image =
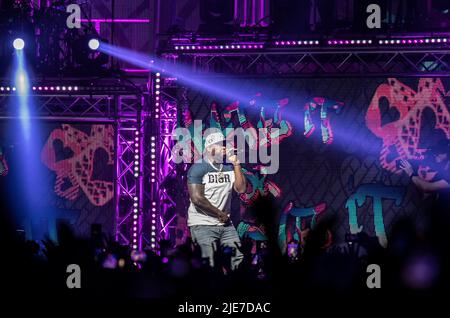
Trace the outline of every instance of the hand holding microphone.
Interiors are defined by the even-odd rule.
[[[234,165],[239,165],[240,163],[239,158],[238,160],[238,155],[242,154],[245,151],[242,149],[232,148],[227,150],[227,157],[231,164],[232,163]]]

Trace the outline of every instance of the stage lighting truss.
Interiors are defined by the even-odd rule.
[[[142,219],[145,211],[149,211],[148,204],[143,198],[150,196],[143,194],[150,189],[142,188],[143,180],[149,177],[150,160],[144,161],[144,149],[150,144],[144,129],[144,122],[148,112],[148,96],[140,92],[135,87],[113,86],[78,86],[73,83],[61,81],[56,86],[51,80],[46,84],[34,82],[30,94],[33,98],[33,113],[36,119],[60,122],[77,122],[113,124],[116,130],[116,170],[115,183],[116,187],[115,202],[115,238],[121,245],[128,245],[136,251],[142,248]],[[15,98],[14,87],[0,83],[0,119],[15,119],[19,116]]]
[[[347,76],[436,76],[450,71],[450,55],[447,46],[450,40],[437,37],[415,41],[411,37],[411,44],[408,38],[398,39],[379,39],[374,38],[334,39],[276,40],[255,43],[250,46],[248,42],[244,46],[235,41],[227,47],[225,43],[188,44],[179,42],[170,49],[160,53],[167,63],[189,65],[194,75],[203,77],[238,75],[256,77],[282,77],[309,76],[314,77]],[[152,75],[154,96],[160,96],[159,100],[154,99],[152,122],[159,135],[154,135],[159,160],[153,163],[159,172],[151,192],[155,208],[148,223],[156,225],[157,239],[169,239],[173,243],[179,240],[180,233],[177,233],[177,224],[185,224],[186,220],[176,206],[186,206],[180,203],[181,192],[171,196],[161,185],[167,177],[186,174],[186,165],[181,164],[177,165],[172,162],[170,149],[175,145],[171,135],[176,125],[176,118],[178,97],[176,92],[162,83],[167,77]],[[148,227],[143,232],[148,236],[152,229]],[[156,94],[156,83],[161,83]],[[144,241],[151,242],[147,237]],[[177,83],[173,81],[175,88]]]
[[[142,221],[146,213],[144,194],[146,190],[143,186],[144,178],[149,177],[145,175],[144,167],[146,166],[144,152],[145,146],[148,142],[145,137],[146,136],[144,127],[146,102],[146,96],[118,96],[119,106],[120,106],[119,113],[133,115],[120,119],[116,122],[117,126],[117,180],[116,223],[116,228],[115,237],[116,241],[123,245],[128,245],[134,250],[141,250],[142,246]]]
[[[204,51],[225,52],[243,52],[274,48],[318,48],[341,47],[353,48],[365,47],[374,49],[387,46],[394,47],[409,47],[413,48],[430,47],[444,47],[450,45],[450,37],[446,36],[423,36],[417,35],[413,36],[409,36],[361,38],[330,38],[287,39],[247,41],[233,40],[227,39],[223,40],[219,39],[203,38],[191,35],[169,40],[170,46],[169,51],[175,51],[200,52]]]
[[[163,54],[166,60],[170,60],[174,63],[190,64],[194,74],[201,76],[207,76],[212,73],[216,76],[237,75],[259,77],[275,76],[279,77],[306,76],[403,76],[446,76],[450,70],[450,51],[444,48],[411,49],[406,47],[400,48],[387,48],[374,50],[366,48],[347,50],[341,48],[322,50],[324,49],[310,49],[306,50],[291,48],[287,52],[284,48],[273,49],[257,52],[235,52],[231,53],[223,52],[216,54],[212,52],[191,52],[167,53]]]
[[[173,138],[172,133],[177,124],[177,96],[172,95],[167,83],[176,83],[172,80],[168,79],[162,73],[152,73],[151,78],[151,85],[152,97],[150,113],[150,119],[147,123],[149,133],[150,141],[144,153],[150,165],[145,167],[145,174],[151,176],[147,179],[149,183],[143,185],[151,190],[143,195],[148,195],[145,201],[149,202],[150,211],[145,217],[143,224],[143,245],[154,250],[159,250],[158,242],[162,239],[171,239],[175,237],[176,224],[179,220],[175,212],[177,204],[183,193],[171,194],[161,185],[168,176],[176,174],[179,165],[175,164],[172,159],[172,150],[176,141]]]
[[[191,35],[168,40],[172,46],[167,50],[161,52],[162,56],[173,63],[191,64],[193,71],[197,74],[206,76],[212,72],[216,75],[275,76],[331,76],[394,76],[411,76],[444,75],[450,71],[450,37],[445,35],[425,36],[421,35],[383,36],[360,38],[333,38],[281,39],[258,41],[249,41],[250,37],[244,41],[217,38],[211,39],[202,38]]]

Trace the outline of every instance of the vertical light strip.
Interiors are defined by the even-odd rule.
[[[158,162],[156,153],[159,140],[153,135],[150,139],[150,157],[151,161],[150,170],[150,181],[153,188],[157,187],[157,173],[159,173],[157,170]],[[161,114],[160,112],[161,108],[161,73],[157,72],[155,75],[154,88],[153,86],[154,98],[154,117],[155,121],[159,121]],[[157,188],[155,194],[151,203],[151,222],[150,245],[152,249],[156,249],[156,237],[157,239],[156,230],[157,207],[157,203],[159,192]],[[160,134],[158,132],[158,137]]]

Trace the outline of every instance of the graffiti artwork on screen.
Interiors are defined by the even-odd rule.
[[[420,142],[422,130],[423,114],[426,110],[431,110],[435,116],[436,122],[435,129],[443,133],[447,139],[450,139],[450,114],[445,103],[445,98],[450,95],[450,91],[446,91],[442,82],[439,78],[422,78],[420,79],[416,90],[404,84],[400,80],[393,78],[389,78],[386,83],[379,85],[374,94],[366,113],[366,124],[370,131],[378,137],[382,139],[383,143],[380,153],[380,162],[382,167],[387,170],[394,173],[400,174],[402,172],[396,164],[397,160],[402,159],[417,161],[422,161],[426,154],[427,148],[421,148]],[[384,125],[381,124],[381,114],[379,104],[382,99],[388,100],[389,107],[397,110],[399,114],[399,119]],[[419,168],[419,172],[425,179],[430,180],[435,176],[436,172],[430,170],[430,168],[422,164]],[[428,146],[434,141],[428,140]]]
[[[353,175],[355,183],[351,190],[344,189],[345,181],[340,182],[342,171],[331,178],[329,186],[334,189],[330,196],[329,190],[323,192],[320,183],[316,186],[320,195],[315,197],[302,192],[310,187],[306,178],[300,183],[303,190],[295,189],[296,182],[305,176],[294,171],[291,188],[286,187],[286,171],[282,169],[275,175],[265,176],[263,165],[245,166],[245,172],[248,182],[248,191],[240,196],[241,216],[238,231],[241,236],[260,241],[266,239],[264,227],[242,211],[253,204],[260,197],[269,196],[277,199],[280,208],[280,246],[285,253],[291,241],[303,242],[302,232],[311,229],[323,215],[335,213],[340,223],[338,233],[329,234],[327,244],[332,241],[344,242],[345,233],[354,234],[364,231],[377,238],[381,246],[387,246],[390,228],[397,215],[416,215],[419,211],[420,197],[410,195],[408,179],[403,178],[397,164],[399,158],[415,162],[420,176],[429,180],[433,178],[436,173],[427,157],[427,149],[441,135],[450,139],[450,113],[447,106],[450,93],[439,78],[403,79],[388,78],[367,80],[363,87],[358,80],[346,80],[350,85],[344,85],[339,81],[299,80],[285,96],[295,95],[294,97],[277,99],[267,103],[259,93],[249,98],[249,103],[232,102],[221,108],[218,102],[212,102],[205,122],[210,126],[222,129],[240,127],[244,129],[275,126],[281,130],[280,143],[285,145],[284,141],[294,137],[288,146],[284,146],[285,155],[295,153],[286,148],[301,143],[296,156],[288,156],[293,163],[292,170],[304,160],[317,160],[325,152],[325,161],[330,162],[338,158],[341,167]],[[187,104],[183,111],[185,124],[193,123],[193,116]],[[310,224],[298,224],[305,216],[298,216],[295,211],[314,211],[307,218]],[[256,142],[253,147],[270,146],[270,134],[263,142]],[[311,87],[307,93],[294,94],[299,87]],[[313,165],[306,163],[297,170],[303,173]],[[390,109],[399,114],[397,118],[385,115]],[[358,147],[361,137],[366,141],[363,148]],[[295,114],[300,114],[301,120],[293,122]],[[338,81],[338,90],[329,90]],[[201,141],[194,141],[193,145],[201,145]],[[362,165],[362,170],[351,164]],[[301,202],[297,207],[293,202]],[[377,173],[371,176],[370,171]]]
[[[14,210],[17,223],[26,232],[26,238],[32,240],[40,240],[46,237],[57,240],[56,229],[59,223],[70,225],[75,234],[85,238],[89,235],[91,224],[101,224],[103,233],[111,234],[114,226],[113,188],[114,162],[114,125],[100,125],[85,123],[70,123],[41,122],[33,144],[37,146],[31,152],[14,129],[13,123],[3,122],[0,125],[1,148],[0,153],[0,167],[6,177],[0,177],[1,187],[8,194],[7,203]],[[33,167],[38,179],[29,179],[23,176],[29,167]],[[30,195],[35,195],[28,200],[17,200]],[[24,154],[31,154],[24,160]]]
[[[234,137],[234,132],[231,128],[242,128],[244,132],[248,137],[247,141],[250,149],[255,149],[259,147],[270,147],[273,139],[280,143],[286,138],[292,135],[293,131],[292,126],[289,121],[282,119],[282,109],[290,102],[286,97],[276,102],[272,105],[275,109],[273,118],[266,119],[264,106],[258,106],[257,101],[253,98],[246,107],[259,107],[259,117],[257,123],[253,124],[244,111],[240,106],[240,102],[236,101],[225,106],[222,114],[219,113],[218,106],[218,102],[212,101],[210,105],[210,111],[209,128],[216,128],[222,130],[226,136],[226,139],[232,142]],[[198,138],[194,132],[194,128],[204,131],[206,128],[203,122],[201,127],[195,127],[194,119],[188,103],[185,102],[181,104],[182,112],[181,120],[178,124],[179,127],[183,127],[189,130],[190,134],[187,136],[183,136],[184,139],[178,142],[176,146],[182,149],[184,144],[189,146],[185,149],[191,149],[190,154],[183,153],[183,159],[187,162],[193,162],[201,158],[203,141]],[[254,133],[260,128],[266,128],[266,133],[261,139]],[[237,119],[237,124],[233,120],[234,114]],[[260,97],[261,93],[256,95]],[[276,127],[277,129],[271,130]]]
[[[372,197],[373,215],[373,222],[376,235],[381,246],[386,247],[388,242],[384,224],[383,211],[383,206],[382,204],[383,200],[394,200],[396,206],[400,206],[402,204],[405,193],[405,188],[401,187],[392,187],[381,184],[364,184],[359,186],[356,190],[347,200],[345,206],[348,210],[349,218],[350,233],[355,234],[359,233],[363,230],[363,226],[358,224],[357,211],[359,207],[363,206],[367,199],[367,198]]]
[[[450,95],[450,91],[446,91],[440,78],[419,78],[417,91],[395,78],[388,78],[386,83],[381,84],[377,87],[368,107],[365,118],[367,127],[373,134],[382,139],[383,142],[379,158],[381,166],[389,172],[400,174],[401,172],[397,162],[401,159],[417,162],[418,175],[427,180],[432,180],[436,174],[432,163],[427,160],[427,146],[430,146],[443,135],[448,139],[450,138],[450,114],[444,99]],[[405,194],[406,189],[399,187],[390,187],[380,184],[367,184],[359,186],[353,195],[347,200],[346,205],[349,215],[350,233],[359,233],[362,229],[358,224],[356,213],[357,207],[362,205],[370,195],[373,199],[374,223],[376,236],[382,246],[388,245],[383,221],[382,200],[395,200],[396,207],[401,205]],[[381,118],[380,103],[383,99],[388,103],[388,107],[396,109],[399,115],[399,119],[382,125]],[[425,111],[431,111],[435,118],[434,135],[424,138],[422,129]],[[424,143],[422,139],[426,139]]]
[[[250,107],[258,112],[256,124],[253,123],[238,101],[233,102],[224,107],[220,114],[218,102],[214,101],[210,103],[209,127],[219,129],[227,133],[227,128],[243,128],[245,133],[251,134],[258,128],[267,128],[267,134],[262,138],[258,140],[257,136],[250,135],[248,139],[250,148],[254,149],[258,147],[269,147],[274,137],[280,143],[293,134],[293,128],[290,122],[282,117],[283,110],[290,103],[288,98],[271,101],[263,101],[261,93],[257,93],[244,108]],[[325,210],[327,204],[323,203],[309,208],[297,208],[291,205],[280,217],[280,235],[284,237],[283,242],[296,240],[300,244],[310,229],[315,227],[318,214]],[[270,195],[279,199],[282,195],[281,188],[269,178],[265,171],[265,166],[259,164],[252,167],[243,168],[247,181],[247,191],[239,196],[241,207],[241,217],[250,215],[245,210],[251,210],[251,206],[260,198]],[[314,129],[312,116],[316,108],[320,106],[321,133],[323,143],[328,145],[333,142],[333,133],[329,117],[332,112],[339,114],[344,103],[321,97],[316,97],[311,100],[305,110],[305,120],[310,124],[308,133],[305,132],[305,138],[309,137]],[[238,232],[241,237],[248,237],[256,241],[263,241],[267,239],[264,227],[260,224],[253,217],[241,219],[237,227]],[[190,130],[190,135],[194,137],[194,119],[188,103],[182,103],[182,125]],[[194,155],[194,160],[200,157],[202,141],[187,137],[182,142],[188,143]],[[292,230],[290,221],[287,232],[286,225],[289,216],[293,216],[295,225]],[[268,119],[266,115],[267,105],[272,107],[273,116]],[[327,231],[326,245],[331,244],[331,232]],[[278,127],[278,135],[272,136],[271,127]],[[227,140],[233,140],[233,134],[227,134]],[[281,244],[281,249],[286,250],[286,244]],[[201,131],[205,130],[206,126],[202,124]],[[308,217],[309,224],[304,223]],[[232,120],[234,115],[237,120]]]
[[[314,97],[305,104],[304,111],[304,134],[307,138],[311,136],[314,132],[316,128],[312,117],[320,105],[320,120],[321,126],[322,140],[324,144],[331,144],[333,141],[333,132],[330,120],[330,113],[333,112],[339,114],[342,110],[344,103],[342,102],[332,100],[321,97]]]
[[[266,196],[272,194],[276,198],[281,197],[281,189],[273,182],[267,179],[268,176],[265,172],[265,167],[262,165],[258,165],[250,170],[243,168],[244,175],[246,176],[248,182],[247,185],[247,191],[239,195],[243,205],[251,206],[258,198]]]
[[[321,203],[316,206],[303,208],[297,207],[293,201],[290,201],[283,210],[279,222],[278,241],[282,252],[285,253],[288,251],[288,244],[294,244],[300,247],[304,245],[307,236],[310,230],[314,230],[317,224],[317,220],[320,214],[326,209],[326,203]],[[331,232],[327,230],[323,248],[330,246],[332,242],[332,237]],[[308,220],[309,218],[309,222],[305,222]]]
[[[108,155],[108,165],[113,165],[114,161],[114,132],[112,126],[98,125],[92,125],[90,135],[67,124],[63,124],[61,127],[52,131],[41,153],[41,160],[48,168],[56,173],[55,192],[63,198],[70,200],[76,200],[82,191],[94,206],[103,206],[113,198],[114,192],[112,181],[96,180],[93,178],[94,164],[94,155],[97,149],[103,149]],[[55,149],[56,142],[60,142],[65,151],[73,152],[73,155],[57,161]],[[63,187],[68,181],[71,186]]]
[[[272,141],[275,140],[280,143],[286,138],[292,135],[293,131],[290,123],[282,118],[282,109],[289,103],[288,99],[282,99],[273,105],[275,109],[273,118],[266,119],[264,107],[260,106],[258,121],[254,125],[244,111],[239,107],[240,103],[236,101],[225,106],[222,114],[219,113],[218,102],[214,101],[210,103],[209,124],[209,128],[216,128],[222,130],[226,136],[227,140],[232,141],[234,137],[233,132],[230,128],[242,128],[246,134],[249,134],[248,143],[249,148],[254,149],[260,147],[270,147]],[[251,206],[255,200],[263,196],[272,195],[275,197],[281,197],[281,188],[267,177],[264,165],[256,165],[250,168],[244,169],[244,173],[248,180],[247,191],[239,196],[242,204],[245,207]],[[182,103],[182,122],[178,123],[179,127],[182,126],[190,131],[190,135],[177,144],[180,148],[191,149],[191,154],[187,154],[183,153],[184,159],[194,159],[194,161],[200,158],[203,140],[196,140],[194,132],[194,119],[188,103]],[[261,139],[251,133],[257,130],[251,128],[267,128],[267,133]],[[256,102],[253,98],[249,103],[249,107],[258,107]],[[186,229],[179,229],[176,231],[186,233]],[[271,127],[278,127],[278,130],[271,131]],[[202,125],[201,130],[205,131],[205,125]],[[233,116],[236,116],[237,120],[233,122]],[[189,146],[184,146],[180,143],[185,143]],[[181,227],[185,225],[179,223]],[[261,93],[256,95],[260,97]]]

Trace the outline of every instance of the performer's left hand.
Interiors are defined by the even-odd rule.
[[[414,170],[411,165],[407,160],[402,159],[399,166],[401,170],[402,169],[410,178],[414,173]]]
[[[227,155],[229,162],[236,166],[237,165],[241,164],[240,163],[238,159],[237,155],[234,154],[234,149],[230,149],[227,151]]]

